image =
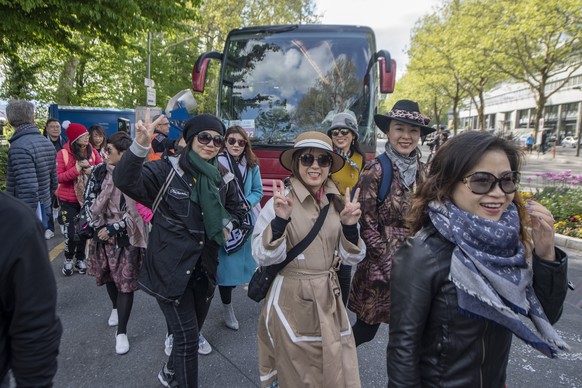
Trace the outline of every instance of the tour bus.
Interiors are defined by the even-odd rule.
[[[396,64],[387,50],[376,51],[375,35],[371,28],[360,26],[326,25],[282,25],[242,28],[231,31],[228,35],[223,52],[206,52],[197,59],[192,72],[192,87],[194,92],[204,92],[206,73],[210,60],[216,60],[221,62],[216,113],[227,126],[240,125],[249,133],[253,149],[259,159],[265,198],[271,197],[273,179],[283,179],[290,174],[280,166],[278,158],[281,152],[292,145],[297,135],[305,131],[317,131],[326,132],[335,114],[344,111],[354,115],[358,124],[359,140],[368,161],[375,156],[376,148],[375,126],[373,116],[376,111],[380,93],[391,93],[394,88]]]

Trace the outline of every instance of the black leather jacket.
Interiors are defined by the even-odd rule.
[[[175,302],[183,295],[189,280],[195,271],[207,277],[209,281],[208,297],[212,295],[215,289],[219,246],[206,238],[201,208],[190,200],[193,179],[189,174],[181,169],[178,164],[178,157],[174,157],[143,163],[148,152],[134,143],[116,166],[113,175],[114,184],[123,192],[136,201],[151,208],[154,201],[171,170],[175,168],[176,172],[152,221],[152,229],[149,235],[146,257],[139,278],[140,288],[159,299]],[[244,213],[238,197],[234,180],[234,175],[221,168],[223,176],[222,184],[219,188],[221,200],[232,219],[233,228],[239,226]]]
[[[451,256],[454,245],[443,237],[431,224],[424,228],[414,238],[409,238],[394,257],[392,271],[392,309],[387,360],[389,387],[503,387],[506,379],[506,369],[511,345],[512,333],[503,327],[490,321],[471,318],[459,313],[455,286],[449,279]],[[547,262],[534,255],[533,264],[533,283],[535,292],[550,322],[555,323],[560,317],[567,290],[567,254],[556,248],[556,262]]]

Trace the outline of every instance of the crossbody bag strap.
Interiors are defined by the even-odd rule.
[[[313,227],[306,237],[302,240],[296,245],[287,253],[286,258],[283,262],[275,265],[278,271],[282,270],[286,265],[294,259],[309,246],[319,232],[322,226],[328,212],[330,204],[328,203],[321,211]]]
[[[157,209],[158,208],[163,196],[168,189],[169,186],[172,180],[176,173],[175,169],[171,167],[171,170],[156,197],[153,203],[152,208],[152,214],[156,215],[155,214]]]

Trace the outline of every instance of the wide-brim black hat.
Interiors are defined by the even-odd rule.
[[[386,115],[378,114],[374,116],[375,123],[382,132],[387,133],[388,131],[391,120],[394,120],[416,126],[421,127],[421,138],[437,130],[436,129],[428,126],[431,118],[423,115],[420,112],[418,103],[410,100],[398,100],[395,104],[390,112]]]

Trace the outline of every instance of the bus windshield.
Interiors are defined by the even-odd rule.
[[[239,32],[229,37],[224,52],[218,112],[227,125],[239,125],[246,129],[252,140],[254,146],[279,146],[288,147],[299,133],[309,130],[327,131],[335,114],[342,112],[352,113],[359,125],[359,138],[362,146],[375,144],[373,114],[376,97],[374,91],[375,77],[368,70],[375,51],[375,43],[373,33],[369,28],[356,28],[352,30],[324,31],[289,30],[276,33],[267,31],[257,32]]]

